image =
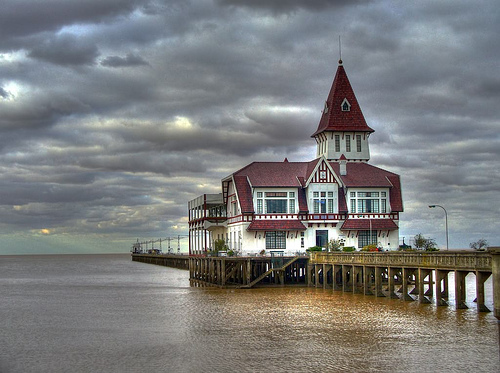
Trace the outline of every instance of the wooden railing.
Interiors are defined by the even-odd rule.
[[[384,252],[380,253],[364,252],[347,253],[333,252],[334,253],[312,252],[310,259],[310,264],[345,264],[375,266],[400,267],[417,267],[437,269],[462,270],[468,270],[472,271],[479,270],[492,272],[492,260],[491,255],[487,252]]]

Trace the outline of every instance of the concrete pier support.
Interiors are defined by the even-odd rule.
[[[429,276],[429,273],[431,273],[431,270],[420,268],[418,270],[417,282],[416,287],[418,287],[418,292],[419,296],[418,298],[418,302],[424,304],[428,304],[432,302],[426,297],[424,289],[425,279],[425,278]],[[432,283],[432,274],[430,282]],[[432,288],[432,285],[429,287]]]
[[[485,301],[484,282],[489,278],[491,274],[486,272],[476,271],[476,300],[477,310],[480,312],[491,312],[485,305]]]
[[[402,295],[404,300],[407,301],[413,301],[415,300],[411,295],[410,296],[408,291],[409,279],[412,274],[413,274],[414,270],[415,269],[411,269],[404,267],[402,269]]]
[[[343,265],[342,268],[342,281],[343,285],[342,290],[345,292],[351,292],[352,290],[352,272],[353,266],[351,265]]]
[[[454,271],[455,275],[455,305],[457,309],[466,309],[468,308],[466,304],[465,305],[466,295],[466,289],[465,278],[469,272],[456,270]]]
[[[363,292],[363,267],[359,266],[354,266],[353,269],[353,293],[358,294],[362,294]]]
[[[492,265],[493,287],[494,309],[494,314],[496,318],[500,320],[500,247],[490,247],[488,250],[492,257]]]
[[[393,299],[397,299],[399,298],[395,292],[395,279],[397,275],[401,270],[393,267],[389,267],[388,270],[388,289],[389,297]]]
[[[382,291],[382,282],[384,273],[385,273],[382,267],[375,267],[375,292],[375,296],[380,297],[385,297],[385,295]]]
[[[374,276],[374,267],[364,267],[364,272],[363,277],[364,277],[363,281],[364,285],[364,291],[363,291],[365,295],[373,295],[372,288],[371,290],[372,279]]]
[[[448,275],[449,271],[445,270],[441,270],[435,269],[436,275],[436,304],[439,306],[446,306],[448,305],[447,301],[442,298],[444,298],[448,299]]]
[[[333,290],[341,291],[342,289],[342,266],[340,265],[334,265],[333,268]]]

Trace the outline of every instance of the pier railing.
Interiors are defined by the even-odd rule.
[[[437,269],[458,270],[467,270],[471,271],[482,270],[491,272],[492,268],[492,256],[487,252],[385,252],[381,253],[363,252],[348,253],[336,252],[312,252],[310,258],[310,264],[352,264],[354,265],[398,267],[413,267]]]

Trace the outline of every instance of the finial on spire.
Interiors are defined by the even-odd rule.
[[[342,61],[341,48],[341,37],[339,34],[339,65],[342,65]]]

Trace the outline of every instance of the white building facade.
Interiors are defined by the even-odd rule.
[[[314,246],[326,248],[331,240],[339,241],[343,245],[360,249],[367,245],[374,245],[385,250],[397,250],[399,242],[399,215],[403,210],[401,187],[399,175],[370,165],[369,138],[374,131],[366,123],[341,62],[340,62],[317,129],[312,136],[317,144],[317,159],[307,162],[254,162],[222,179],[222,193],[215,195],[204,195],[188,202],[190,255],[204,255],[213,249],[215,240],[224,240],[227,248],[241,255],[253,255],[263,252],[278,252],[288,255],[294,255]]]

